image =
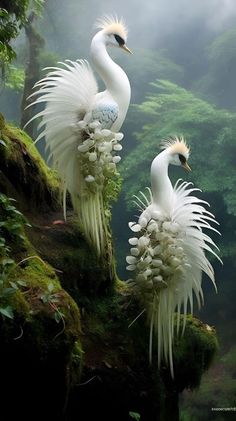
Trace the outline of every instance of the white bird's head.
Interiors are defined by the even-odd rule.
[[[117,17],[109,16],[105,16],[103,17],[98,19],[95,24],[95,27],[101,30],[100,32],[101,32],[104,38],[104,41],[107,46],[119,47],[128,52],[132,54],[131,50],[126,46],[127,37],[128,31],[123,19],[118,19]]]
[[[188,164],[187,162],[189,157],[190,152],[190,148],[187,145],[183,137],[179,137],[175,136],[177,137],[172,137],[167,139],[162,142],[161,147],[163,149],[169,154],[169,160],[170,164],[174,165],[181,166],[187,171],[191,171],[191,169]]]

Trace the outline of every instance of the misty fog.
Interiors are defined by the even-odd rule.
[[[130,44],[134,49],[138,47],[152,48],[158,46],[165,48],[164,42],[170,37],[174,38],[183,32],[187,33],[197,26],[199,31],[194,35],[197,37],[202,36],[200,30],[206,33],[216,33],[227,29],[236,20],[236,4],[234,0],[178,0],[174,1],[170,0],[161,0],[144,2],[139,0],[123,1],[102,1],[98,3],[95,1],[87,1],[85,6],[81,6],[79,2],[73,7],[73,16],[69,10],[64,9],[64,2],[57,0],[46,3],[50,26],[50,16],[54,16],[58,14],[68,26],[65,31],[65,38],[70,38],[70,34],[77,31],[78,37],[77,42],[79,47],[79,35],[86,39],[88,46],[94,22],[96,18],[105,14],[116,14],[123,17],[129,29],[129,40]],[[53,28],[59,32],[61,28]],[[53,26],[52,19],[51,24]]]

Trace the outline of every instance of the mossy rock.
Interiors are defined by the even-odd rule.
[[[73,297],[79,303],[83,304],[85,298],[98,295],[106,295],[114,286],[114,277],[109,266],[108,261],[100,261],[92,247],[86,241],[77,224],[72,215],[68,212],[66,224],[61,219],[61,213],[53,213],[43,215],[43,218],[38,216],[31,218],[32,227],[27,230],[28,237],[41,257],[49,262],[58,271],[58,275],[63,286]]]
[[[160,375],[164,386],[164,403],[160,418],[161,421],[179,420],[179,395],[185,389],[192,390],[199,387],[203,373],[208,370],[217,354],[218,348],[218,344],[215,329],[203,323],[195,317],[188,315],[186,321],[185,329],[183,335],[183,317],[180,318],[180,334],[175,337],[173,347],[174,373],[174,378],[171,377],[169,368],[162,364],[160,371]]]
[[[83,386],[77,385],[72,391],[69,401],[68,412],[71,416],[79,411],[84,421],[93,419],[97,416],[104,420],[131,421],[130,411],[139,414],[142,421],[177,421],[179,417],[179,393],[185,388],[197,388],[202,375],[209,367],[218,349],[215,331],[192,316],[188,316],[184,335],[175,340],[174,351],[174,364],[175,376],[172,380],[169,369],[164,363],[159,371],[157,364],[157,359],[154,354],[152,366],[148,361],[148,338],[149,334],[144,315],[133,323],[135,317],[139,314],[140,310],[135,302],[131,300],[125,283],[119,282],[114,292],[109,296],[93,300],[82,310],[82,327],[83,333],[81,339],[84,352],[83,369],[81,380]],[[88,404],[92,401],[93,405]],[[181,318],[181,327],[183,322]]]
[[[16,407],[19,418],[26,419],[45,419],[45,413],[52,419],[61,419],[63,414],[70,388],[74,382],[78,382],[80,377],[82,357],[82,352],[80,340],[81,333],[80,322],[80,312],[75,302],[61,287],[52,268],[37,258],[33,258],[16,267],[11,277],[16,283],[18,278],[21,280],[21,285],[11,297],[9,303],[13,310],[14,318],[12,319],[2,316],[0,322],[0,331],[1,343],[0,352],[1,380],[4,385],[3,400],[1,404],[1,414],[6,414],[10,420],[14,418]],[[12,398],[15,403],[12,407],[8,402],[8,397]],[[21,406],[26,398],[30,405]],[[36,412],[32,417],[32,407],[37,408]]]
[[[79,414],[84,421],[100,418],[104,421],[131,421],[130,412],[138,412],[141,416],[141,420],[154,420],[161,411],[164,393],[163,385],[157,370],[153,370],[148,361],[148,333],[144,322],[134,323],[131,329],[129,326],[139,310],[135,302],[130,302],[130,298],[126,284],[120,281],[115,286],[114,290],[105,296],[93,298],[87,301],[85,306],[81,310],[81,316],[82,332],[81,341],[83,349],[83,368],[81,376],[81,382],[72,389],[68,402],[68,417],[71,421],[76,419],[75,414]]]
[[[72,213],[69,208],[67,222],[63,224],[64,220],[59,182],[56,172],[48,168],[31,139],[24,131],[6,123],[4,117],[0,114],[0,164],[1,168],[0,191],[10,197],[16,199],[18,207],[28,219],[32,227],[27,234],[34,247],[42,257],[48,259],[51,264],[59,270],[63,270],[63,275],[59,279],[66,285],[70,293],[82,289],[84,294],[95,294],[99,291],[105,291],[111,287],[115,277],[114,273],[109,266],[110,259],[100,261],[92,247],[87,243],[74,216],[70,217]]]
[[[203,373],[210,368],[219,348],[215,329],[208,325],[203,323],[198,319],[191,316],[187,316],[186,327],[183,336],[176,338],[174,346],[175,382],[175,386],[177,386],[179,392],[182,392],[185,388],[192,389],[199,387]]]
[[[8,196],[16,199],[22,211],[38,212],[43,209],[55,209],[58,205],[59,182],[55,172],[49,169],[37,150],[32,140],[24,131],[6,123],[3,116],[0,114],[0,165],[1,169],[0,190]]]
[[[70,387],[80,377],[82,354],[81,341],[80,310],[72,298],[62,287],[54,269],[47,263],[40,258],[25,233],[26,220],[16,207],[14,202],[1,193],[0,198],[0,334],[1,341],[0,354],[0,361],[1,377],[3,386],[1,405],[1,416],[5,416],[10,419],[14,419],[17,410],[17,416],[25,420],[32,419],[32,405],[37,406],[37,412],[33,415],[33,419],[43,419],[46,412],[51,417],[58,419],[62,416]],[[27,395],[31,405],[21,405]],[[8,403],[12,398],[14,405]]]

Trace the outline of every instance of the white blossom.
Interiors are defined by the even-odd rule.
[[[122,149],[122,145],[118,144],[116,144],[113,146],[113,150],[117,151],[121,151]]]
[[[128,240],[129,244],[133,245],[134,246],[138,244],[138,238],[134,237],[133,237]]]
[[[133,264],[137,263],[137,258],[134,256],[127,256],[126,258],[126,262],[129,264]]]
[[[132,222],[128,222],[130,223],[128,224],[130,229],[134,232],[139,232],[141,230],[141,226],[138,224]]]
[[[121,141],[122,140],[124,136],[123,133],[118,132],[120,133],[115,133],[115,138],[117,141]]]
[[[89,154],[89,161],[91,162],[95,162],[97,159],[97,153],[95,152],[93,152]]]
[[[95,181],[95,178],[91,175],[89,175],[85,177],[85,181],[89,183],[90,183]]]
[[[116,164],[120,162],[121,158],[120,156],[116,156],[114,157],[113,157],[112,161]]]
[[[78,151],[82,153],[88,152],[89,150],[89,146],[85,144],[82,144],[78,146]]]

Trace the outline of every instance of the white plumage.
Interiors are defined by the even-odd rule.
[[[206,273],[216,288],[213,268],[205,255],[205,251],[210,252],[220,260],[214,250],[216,246],[210,237],[203,230],[212,230],[218,232],[210,223],[216,223],[213,215],[205,209],[206,202],[192,195],[197,189],[192,187],[192,183],[178,181],[173,188],[168,175],[168,164],[180,165],[190,170],[187,161],[189,154],[189,150],[183,138],[173,138],[164,143],[164,150],[153,160],[151,168],[151,180],[152,190],[148,189],[149,194],[140,193],[140,197],[136,197],[136,202],[139,207],[141,214],[137,222],[130,222],[129,226],[135,235],[128,240],[131,245],[130,254],[126,259],[128,264],[127,270],[135,272],[132,278],[129,282],[132,289],[147,312],[150,330],[149,357],[152,361],[153,337],[157,342],[157,351],[159,368],[162,361],[169,365],[172,376],[174,376],[172,345],[174,334],[174,325],[175,313],[177,313],[177,335],[179,331],[180,315],[184,314],[184,326],[187,312],[193,313],[193,300],[195,295],[199,308],[203,302],[202,272]]]
[[[45,104],[44,109],[36,114],[27,124],[38,118],[42,118],[37,128],[41,131],[35,142],[37,142],[44,137],[52,164],[58,171],[63,184],[64,194],[64,214],[66,191],[69,191],[74,208],[78,215],[79,221],[87,239],[95,248],[99,257],[106,252],[107,240],[107,226],[104,213],[104,189],[109,180],[116,172],[116,165],[121,158],[115,154],[123,148],[119,143],[123,136],[119,131],[125,118],[130,101],[130,84],[125,72],[112,60],[107,51],[107,46],[116,46],[130,52],[126,44],[127,30],[123,21],[110,17],[105,17],[98,22],[97,27],[101,29],[94,36],[91,43],[91,58],[94,67],[104,82],[106,89],[98,93],[98,86],[92,70],[88,62],[84,60],[72,61],[68,60],[64,63],[59,63],[61,67],[48,68],[48,74],[35,85],[36,91],[30,96],[38,98],[28,106]]]

